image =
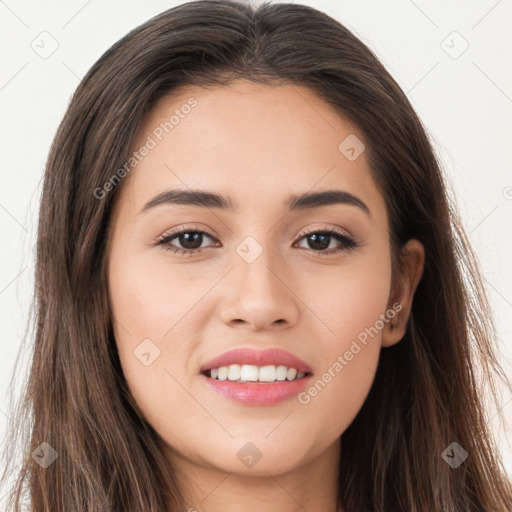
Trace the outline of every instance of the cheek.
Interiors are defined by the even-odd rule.
[[[382,243],[366,250],[352,259],[347,258],[346,263],[335,267],[329,266],[319,267],[316,271],[302,270],[301,294],[306,304],[323,325],[321,331],[326,333],[321,338],[326,341],[326,353],[332,354],[332,350],[347,350],[351,341],[374,326],[382,314],[386,313],[391,284],[391,261],[387,243]],[[371,338],[379,344],[380,336],[374,334]],[[376,326],[382,331],[381,321]]]
[[[149,262],[133,254],[127,259],[114,254],[111,259],[109,274],[110,299],[114,318],[114,331],[120,359],[127,380],[131,386],[144,388],[146,394],[152,396],[151,386],[157,389],[159,380],[165,379],[164,369],[174,372],[177,367],[183,372],[187,371],[188,354],[193,348],[190,339],[190,329],[185,335],[184,328],[191,328],[186,316],[198,299],[198,291],[193,279],[184,272],[171,271],[169,265],[161,262]],[[172,351],[169,344],[172,339]],[[135,396],[137,389],[132,389]]]
[[[176,418],[176,414],[183,414],[194,407],[194,403],[178,382],[188,387],[187,376],[191,370],[190,354],[195,348],[196,333],[190,331],[191,323],[187,315],[207,289],[206,282],[203,293],[197,279],[182,271],[172,270],[168,262],[151,262],[133,253],[128,259],[118,255],[112,254],[109,275],[110,297],[114,319],[114,331],[121,364],[128,387],[135,401],[151,425],[172,425]],[[197,322],[192,322],[195,329],[202,330]]]
[[[129,258],[113,258],[110,270],[110,297],[115,318],[124,325],[125,329],[119,329],[122,339],[128,331],[133,341],[150,337],[161,340],[173,327],[193,306],[198,294],[197,285],[197,279],[177,267],[173,269],[165,260],[159,261],[149,261],[136,255]]]
[[[323,288],[328,292],[321,294],[309,294],[309,303],[328,331],[318,339],[320,369],[310,387],[299,397],[299,401],[312,416],[327,421],[333,431],[343,432],[359,412],[372,385],[380,354],[382,330],[392,316],[386,314],[391,281],[391,262],[384,245],[382,252],[375,251],[348,268],[340,269],[336,276],[337,287],[332,285],[332,275],[330,283],[325,282]],[[317,279],[317,284],[325,281]]]

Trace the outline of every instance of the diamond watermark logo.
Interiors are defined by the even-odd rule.
[[[236,250],[237,254],[249,264],[254,262],[263,252],[263,248],[252,236],[248,236],[237,246]]]
[[[30,45],[32,49],[41,59],[45,60],[49,58],[59,48],[59,44],[55,38],[47,31],[43,31],[32,41]]]
[[[349,161],[355,161],[365,150],[365,146],[363,142],[354,134],[350,134],[339,144],[338,149]]]
[[[262,454],[258,448],[251,442],[247,442],[237,453],[238,458],[246,467],[251,468],[262,458]]]
[[[453,442],[444,450],[442,454],[442,458],[454,469],[458,468],[467,458],[468,454],[457,442]]]
[[[468,49],[469,45],[468,41],[457,31],[452,31],[441,43],[441,47],[445,52],[449,56],[453,59],[457,59]]]
[[[161,352],[158,346],[150,339],[144,339],[134,350],[134,354],[144,366],[149,366],[160,356]]]
[[[48,468],[58,457],[57,452],[53,449],[51,445],[46,442],[43,442],[33,451],[31,455],[34,460],[44,469]]]

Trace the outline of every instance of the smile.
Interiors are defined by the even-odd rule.
[[[269,366],[259,367],[251,365],[230,365],[206,371],[201,373],[200,376],[208,387],[223,397],[240,404],[248,406],[271,406],[296,396],[302,392],[309,384],[312,374],[300,372],[293,368]],[[260,380],[262,370],[264,379],[270,379],[275,374],[277,378],[270,380]],[[286,369],[286,379],[282,378]],[[257,372],[258,380],[253,380]],[[242,375],[247,380],[241,380]],[[219,373],[223,380],[219,379]],[[233,378],[239,375],[238,379]],[[234,380],[229,379],[230,375]],[[292,378],[288,379],[289,374]]]
[[[277,381],[289,381],[301,379],[305,376],[305,372],[300,371],[295,368],[282,365],[268,365],[264,366],[232,364],[228,366],[222,366],[218,368],[214,368],[206,372],[212,378],[220,381],[251,382],[267,383]]]

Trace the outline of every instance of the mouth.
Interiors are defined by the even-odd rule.
[[[296,368],[283,365],[267,365],[263,366],[249,365],[232,364],[202,371],[201,374],[208,378],[222,382],[229,381],[227,382],[250,384],[268,385],[278,382],[286,382],[302,380],[311,376],[312,372],[304,372],[296,369]]]
[[[252,406],[269,406],[292,398],[304,390],[311,380],[313,375],[312,368],[300,358],[289,352],[278,348],[271,348],[264,350],[258,350],[251,348],[239,348],[227,352],[203,364],[200,370],[200,376],[208,387],[216,392],[221,396],[243,405]]]
[[[304,372],[292,367],[269,365],[259,367],[254,365],[243,365],[233,364],[228,366],[224,366],[201,371],[200,376],[208,387],[222,397],[241,405],[250,406],[268,407],[294,398],[308,386],[312,378],[312,372]]]

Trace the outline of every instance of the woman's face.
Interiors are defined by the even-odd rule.
[[[391,266],[388,223],[384,198],[372,180],[360,132],[307,89],[297,86],[266,86],[240,80],[229,85],[207,88],[191,87],[159,102],[145,120],[135,145],[137,156],[123,186],[114,214],[109,250],[109,285],[119,357],[130,389],[144,416],[168,446],[170,457],[228,472],[275,475],[297,468],[326,453],[338,454],[338,439],[358,413],[370,389],[392,316],[396,319],[401,305],[391,306]],[[240,347],[257,353],[225,361],[230,377],[215,383],[202,371],[210,360]],[[294,368],[300,364],[270,352],[269,359],[257,359],[266,349],[280,349],[300,359],[310,371],[302,379],[292,381],[294,370],[272,369],[273,365]],[[284,381],[242,383],[229,380],[271,379],[286,376]],[[225,198],[203,200],[189,193],[199,191]],[[171,190],[187,193],[187,199],[172,201]],[[228,362],[239,362],[242,376]],[[314,196],[327,191],[338,191],[338,195]],[[174,235],[181,227],[188,234]],[[309,194],[313,199],[296,199]],[[224,379],[226,369],[217,373]]]

